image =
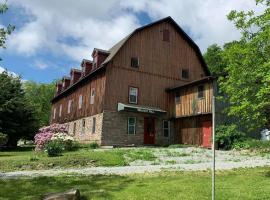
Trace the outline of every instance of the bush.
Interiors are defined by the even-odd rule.
[[[64,145],[62,141],[58,140],[53,140],[49,142],[45,145],[45,152],[47,152],[48,156],[52,157],[55,156],[60,156],[64,150]]]
[[[217,127],[216,132],[216,139],[217,147],[220,149],[225,149],[227,150],[232,148],[233,144],[237,142],[241,142],[245,140],[245,134],[237,130],[237,129],[236,125],[227,125],[229,126],[223,125],[221,125]]]
[[[233,148],[238,150],[243,149],[259,149],[257,150],[264,149],[269,149],[270,151],[270,141],[264,141],[252,139],[246,139],[248,140],[237,142],[236,141],[233,145]]]
[[[8,141],[8,135],[4,134],[0,132],[0,146],[4,146]]]
[[[93,143],[90,143],[89,147],[92,149],[96,149],[99,148],[99,144],[95,142],[91,142]]]

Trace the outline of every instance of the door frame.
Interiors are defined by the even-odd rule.
[[[149,117],[144,117],[144,142],[142,142],[146,145],[153,145],[155,144],[156,136],[156,118],[151,116],[147,116]],[[153,129],[153,137],[149,137],[150,135],[147,130],[149,130],[148,126],[149,124],[149,119],[151,122],[150,121],[152,128],[150,129]],[[148,135],[148,139],[147,137]]]

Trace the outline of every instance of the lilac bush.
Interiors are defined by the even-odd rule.
[[[43,150],[45,145],[50,141],[51,141],[54,135],[54,134],[58,134],[60,132],[67,135],[68,131],[68,124],[52,124],[52,125],[40,128],[38,132],[34,137],[36,146],[35,150],[38,151]]]

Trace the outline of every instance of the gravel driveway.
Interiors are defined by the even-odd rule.
[[[94,175],[99,174],[106,175],[113,174],[120,175],[124,175],[136,173],[144,173],[159,172],[163,170],[182,171],[192,171],[207,170],[211,168],[211,150],[203,149],[201,148],[190,147],[186,148],[177,148],[173,149],[167,148],[142,148],[152,152],[156,157],[156,159],[152,161],[138,160],[134,161],[129,164],[131,166],[115,167],[91,167],[85,168],[53,169],[45,170],[23,171],[8,172],[4,173],[0,173],[0,179],[11,178],[18,178],[24,176],[34,177],[41,176],[55,176],[63,174],[71,174]],[[261,156],[252,154],[246,151],[242,152],[236,151],[216,151],[216,170],[227,170],[237,168],[253,167],[264,166],[270,166],[270,156]]]

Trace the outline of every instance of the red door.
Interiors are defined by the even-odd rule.
[[[203,129],[202,127],[203,137],[202,146],[206,148],[211,148],[212,134],[212,122],[210,121],[204,121],[206,122],[202,122]]]
[[[155,142],[155,118],[147,117],[145,117],[144,120],[144,144],[154,144]]]

